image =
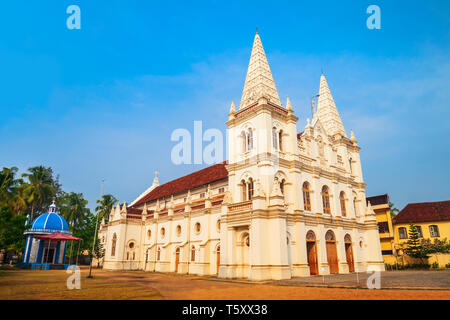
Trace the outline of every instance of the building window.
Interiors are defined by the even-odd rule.
[[[254,192],[254,185],[253,180],[254,179],[250,178],[248,184],[247,183],[248,187],[248,200],[251,200],[253,196]]]
[[[304,210],[307,211],[311,211],[311,207],[310,192],[309,184],[308,182],[304,182],[303,187],[303,192]]]
[[[165,227],[161,228],[160,233],[162,238],[164,238],[165,234],[165,228],[163,228]]]
[[[195,246],[192,246],[191,251],[191,261],[195,261]]]
[[[179,236],[181,235],[181,227],[179,224],[176,228],[176,235]]]
[[[253,149],[253,130],[250,128],[249,127],[247,134],[247,151],[249,151]]]
[[[114,233],[112,241],[111,256],[115,256],[116,244],[117,238],[116,233]]]
[[[246,184],[244,180],[242,180],[241,183],[242,197],[242,201],[246,201],[247,199],[247,188]]]
[[[204,197],[205,199],[205,193],[201,193],[199,196],[199,198],[203,199]]]
[[[130,242],[129,244],[129,248],[132,249],[134,248],[134,242]]]
[[[389,233],[389,227],[388,222],[380,222],[378,223],[379,233]]]
[[[419,238],[423,238],[423,235],[421,226],[415,226],[418,233]]]
[[[218,193],[220,194],[225,193],[225,188],[219,188]]]
[[[195,225],[194,229],[196,234],[199,234],[201,230],[201,226],[200,223],[197,222]]]
[[[218,233],[219,232],[220,232],[221,225],[220,220],[217,220],[217,224],[216,225]]]
[[[278,139],[277,134],[275,126],[272,130],[273,146],[274,150],[277,150],[278,148]]]
[[[341,215],[344,217],[346,217],[347,213],[346,215],[346,206],[345,201],[346,201],[345,197],[345,193],[342,191],[340,194],[340,199],[341,211]]]
[[[283,149],[283,145],[282,140],[283,140],[282,138],[283,132],[281,129],[280,132],[278,134],[278,142],[279,150],[282,151]]]
[[[327,186],[323,186],[322,191],[323,208],[323,212],[326,214],[331,214],[330,203],[330,201],[329,190]]]
[[[160,261],[161,255],[161,250],[158,246],[157,253],[157,261]]]
[[[405,227],[400,227],[398,230],[400,240],[401,239],[407,239],[407,231]]]
[[[147,232],[148,239],[152,238],[151,237],[151,232],[150,228]]]
[[[246,246],[249,247],[250,246],[249,237],[250,236],[247,236],[244,241]]]
[[[430,232],[430,236],[433,237],[437,237],[441,236],[439,234],[439,230],[437,225],[430,225],[429,228]]]

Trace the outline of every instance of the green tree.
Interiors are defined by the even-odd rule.
[[[406,244],[405,253],[411,257],[415,258],[419,258],[423,264],[423,259],[427,258],[430,256],[428,254],[429,252],[421,243],[418,230],[414,224],[409,225],[409,238]]]
[[[389,202],[389,206],[390,210],[391,218],[393,218],[397,215],[399,211],[392,202]]]
[[[97,267],[100,267],[100,260],[104,257],[105,253],[105,250],[103,245],[97,238],[97,241],[95,242],[93,254],[93,256],[91,252],[91,257],[97,259]],[[89,250],[92,251],[92,248]]]
[[[5,249],[6,251],[21,252],[24,250],[25,244],[25,238],[23,235],[24,231],[29,228],[29,225],[26,225],[26,217],[22,215],[14,215],[11,208],[4,206],[0,206],[0,249]]]
[[[104,217],[105,219],[105,223],[108,223],[110,211],[118,200],[112,195],[108,194],[102,196],[102,199],[96,201],[98,205],[95,209],[96,213],[97,211],[99,221],[101,221]]]
[[[76,193],[72,192],[63,195],[59,202],[60,211],[61,215],[65,218],[68,223],[70,228],[74,230],[79,229],[85,221],[86,216],[90,213],[90,209],[86,207],[88,201],[84,199],[82,193]]]
[[[42,213],[44,208],[48,206],[51,202],[56,193],[52,172],[51,168],[47,168],[43,166],[36,166],[28,169],[29,173],[28,172],[21,175],[29,180],[24,189],[24,193],[26,201],[31,207],[31,214],[30,221],[32,221],[34,216],[35,212]]]

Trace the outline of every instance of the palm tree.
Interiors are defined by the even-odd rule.
[[[392,202],[389,202],[389,206],[391,215],[391,218],[394,218],[397,214],[399,211]]]
[[[108,194],[102,196],[102,199],[95,201],[98,205],[95,209],[98,215],[98,219],[100,220],[104,218],[107,223],[109,219],[109,212],[110,214],[112,208],[118,200],[112,195]]]
[[[28,179],[28,183],[25,188],[24,192],[27,203],[31,205],[31,217],[30,221],[32,221],[34,213],[36,206],[42,206],[45,202],[49,202],[55,195],[55,189],[52,184],[53,184],[53,180],[52,175],[51,168],[46,168],[42,166],[38,166],[27,169],[31,173],[26,173],[22,174],[22,177],[26,177]]]
[[[85,219],[86,215],[90,213],[90,209],[85,206],[88,204],[88,201],[84,199],[82,193],[76,193],[72,192],[64,195],[60,202],[61,206],[60,210],[61,214],[66,220],[72,229],[77,229],[81,225],[82,225]]]
[[[6,205],[10,205],[9,204],[12,198],[13,192],[13,188],[20,182],[15,178],[16,172],[17,174],[18,169],[17,167],[13,167],[9,168],[3,167],[2,171],[0,173],[0,204]]]

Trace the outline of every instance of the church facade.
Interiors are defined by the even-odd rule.
[[[298,119],[288,97],[284,107],[280,100],[260,37],[256,33],[240,105],[231,104],[228,120],[228,160],[161,185],[156,177],[151,187],[140,195],[134,202],[113,208],[108,223],[102,222],[99,237],[105,248],[104,269],[137,270],[184,273],[202,275],[216,275],[221,278],[245,278],[253,280],[284,279],[309,275],[373,271],[383,271],[384,267],[375,213],[367,202],[359,153],[360,148],[353,133],[348,138],[325,77],[321,75],[317,106],[311,121],[309,119],[301,134],[297,129]]]

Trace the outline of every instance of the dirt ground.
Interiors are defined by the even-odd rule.
[[[68,290],[66,283],[67,279],[70,275],[63,270],[42,271],[28,270],[0,270],[0,299],[7,300],[37,299],[42,300],[52,300],[56,299],[69,300],[146,299],[187,300],[361,300],[450,300],[450,290],[444,289],[413,289],[386,289],[376,290],[320,287],[301,284],[275,284],[251,283],[240,281],[224,281],[211,277],[202,277],[172,274],[151,273],[139,271],[129,272],[93,270],[94,279],[87,279],[88,268],[81,268],[81,290]]]

